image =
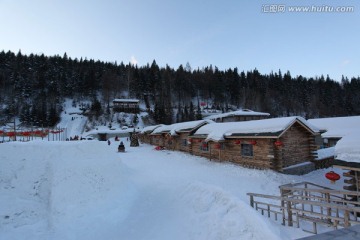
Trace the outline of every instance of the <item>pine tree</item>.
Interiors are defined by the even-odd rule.
[[[202,120],[203,117],[202,116],[200,105],[198,103],[197,108],[195,119],[198,120]]]

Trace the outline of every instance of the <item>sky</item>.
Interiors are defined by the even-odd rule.
[[[257,69],[264,74],[279,70],[283,72],[289,71],[294,76],[315,77],[328,74],[332,79],[340,81],[343,75],[349,78],[360,76],[360,2],[356,0],[284,0],[280,1],[272,0],[190,0],[177,1],[164,0],[50,0],[0,0],[0,50],[18,52],[20,49],[23,54],[63,55],[65,51],[70,58],[84,58],[112,62],[132,63],[143,66],[155,60],[160,67],[168,65],[174,68],[189,63],[192,69],[201,68],[211,65],[223,70],[236,67],[241,71]],[[290,12],[292,6],[305,7],[315,7],[315,12]],[[352,12],[328,12],[330,7],[353,7]]]

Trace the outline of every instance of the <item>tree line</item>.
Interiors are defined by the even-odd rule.
[[[64,99],[71,98],[80,101],[84,99],[91,99],[96,104],[109,111],[112,99],[122,97],[128,97],[141,99],[154,120],[159,123],[169,123],[199,119],[201,118],[200,103],[205,102],[224,112],[241,108],[245,108],[270,113],[272,117],[297,115],[310,118],[360,115],[360,77],[354,77],[350,79],[343,77],[340,81],[336,81],[327,76],[314,77],[292,76],[289,70],[283,74],[280,70],[266,74],[262,74],[256,69],[240,72],[237,68],[220,70],[215,66],[210,65],[203,68],[192,69],[190,64],[182,65],[175,69],[169,66],[159,67],[155,60],[150,64],[143,66],[113,62],[104,62],[99,60],[70,58],[67,54],[51,56],[17,53],[1,51],[0,56],[0,115],[3,121],[8,117],[18,116],[24,125],[52,126],[58,122]]]

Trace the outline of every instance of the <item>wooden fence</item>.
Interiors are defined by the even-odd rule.
[[[359,192],[340,191],[331,189],[307,182],[302,183],[282,185],[280,189],[281,196],[277,196],[253,193],[248,193],[250,200],[250,205],[264,215],[266,214],[269,218],[273,217],[277,222],[280,216],[283,225],[300,227],[301,220],[311,222],[313,226],[312,230],[302,230],[317,234],[317,224],[321,224],[336,229],[339,227],[348,227],[354,224],[360,224],[360,202],[357,200],[360,196]]]

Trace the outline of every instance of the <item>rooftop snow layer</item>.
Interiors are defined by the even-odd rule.
[[[317,128],[308,123],[306,120],[301,117],[286,117],[282,118],[278,118],[258,120],[238,122],[216,123],[206,125],[197,130],[194,135],[207,135],[206,140],[212,140],[217,141],[224,140],[224,136],[230,136],[237,133],[247,134],[258,133],[276,133],[281,132],[284,130],[296,121],[299,121],[309,128],[312,132],[320,132]]]
[[[326,131],[326,132],[322,134],[323,139],[324,138],[340,138],[352,132],[356,129],[360,129],[360,116],[353,116],[349,117],[340,117],[328,118],[310,119],[307,121],[316,126],[321,130]]]
[[[345,136],[337,142],[337,143],[335,147],[335,153],[336,159],[345,161],[349,162],[353,162],[360,163],[360,130],[355,130],[354,132]]]
[[[160,127],[155,129],[153,132],[153,134],[157,134],[161,133],[168,132],[172,135],[176,135],[176,132],[184,131],[189,129],[193,129],[207,123],[213,123],[213,121],[205,120],[199,120],[197,121],[193,121],[178,123],[173,124],[169,125],[164,125]]]
[[[244,110],[241,110],[225,113],[208,116],[203,119],[211,119],[211,120],[225,117],[238,116],[267,116],[271,115],[269,113],[257,112],[250,110],[246,109],[242,109]]]
[[[317,158],[314,160],[320,160],[332,157],[334,157],[335,153],[335,147],[328,147],[330,148],[325,148],[317,150]]]
[[[137,99],[114,99],[113,102],[138,102],[141,100]]]
[[[142,133],[150,133],[155,130],[155,129],[159,127],[163,126],[165,125],[160,124],[159,125],[155,125],[144,127],[141,132]]]

